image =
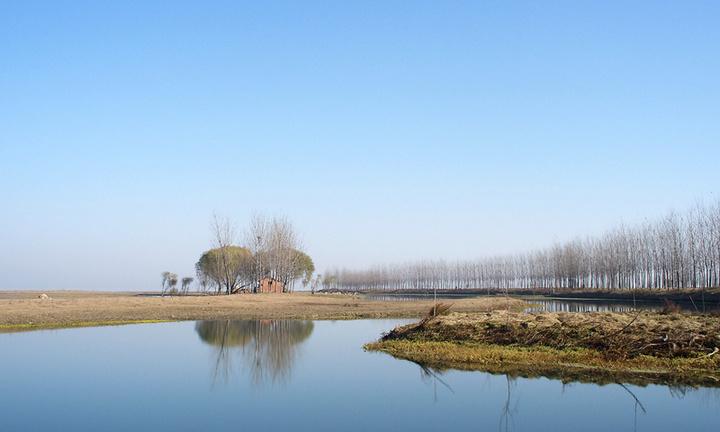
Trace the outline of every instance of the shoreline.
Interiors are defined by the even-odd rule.
[[[445,289],[437,290],[437,296],[479,296],[490,297],[507,295],[520,298],[532,297],[548,299],[579,300],[601,300],[630,302],[634,301],[661,304],[666,301],[700,305],[703,301],[707,304],[720,305],[720,288],[705,289],[643,290],[634,290],[630,289],[614,290],[552,289],[528,289],[514,288],[506,291],[501,289],[490,289],[461,288],[457,289]],[[341,293],[348,294],[357,293],[362,295],[413,296],[432,296],[434,291],[423,289],[394,289],[390,290],[361,290],[357,291],[339,290],[326,290],[327,293]]]
[[[474,370],[528,377],[548,377],[562,380],[599,383],[622,382],[643,385],[654,383],[661,384],[720,386],[720,355],[717,348],[720,344],[720,317],[707,315],[663,314],[645,312],[636,314],[601,312],[580,314],[564,313],[522,313],[495,311],[487,313],[453,313],[396,328],[378,341],[364,345],[366,350],[379,351],[438,370],[451,369]]]
[[[697,359],[697,361],[663,361],[650,357],[635,361],[615,362],[608,362],[595,353],[587,351],[566,351],[543,347],[516,347],[492,345],[457,344],[450,342],[428,342],[384,341],[366,344],[364,348],[368,351],[377,351],[386,353],[396,358],[409,361],[440,372],[451,369],[470,371],[480,371],[492,374],[508,375],[512,377],[557,379],[566,383],[575,382],[601,384],[620,383],[644,386],[651,384],[720,387],[720,371],[712,369],[716,364]]]
[[[114,293],[67,291],[52,291],[40,292],[20,291],[10,292],[0,292],[0,332],[9,332],[33,330],[156,322],[198,320],[245,319],[287,319],[334,320],[389,318],[416,318],[425,315],[432,305],[432,300],[420,300],[403,302],[372,300],[352,295],[296,293],[282,294],[239,294],[228,296],[150,296],[146,293]],[[527,306],[527,302],[517,299],[496,297],[459,299],[453,302],[453,309],[466,312],[479,312],[497,309],[521,310]],[[37,298],[43,294],[48,295],[47,299]]]

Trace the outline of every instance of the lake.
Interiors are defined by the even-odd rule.
[[[675,388],[653,385],[647,387],[566,383],[554,380],[515,378],[478,372],[449,371],[438,373],[384,354],[363,352],[362,346],[404,320],[308,321],[263,321],[208,321],[134,325],[0,334],[0,431],[72,430],[77,431],[155,430],[162,431],[265,430],[363,431],[502,430],[605,431],[609,430],[692,431],[716,430],[720,422],[720,390],[710,388]]]

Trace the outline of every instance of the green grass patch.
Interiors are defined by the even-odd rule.
[[[720,386],[720,371],[717,359],[711,357],[689,358],[659,358],[648,356],[640,356],[623,360],[610,360],[597,351],[590,349],[558,349],[541,346],[526,347],[520,346],[416,340],[386,340],[365,345],[365,350],[385,352],[395,357],[408,360],[438,370],[453,369],[485,371],[491,373],[527,377],[545,377],[559,379],[565,382],[577,381],[603,384],[617,382],[645,385],[654,383],[659,384],[702,386]]]
[[[34,323],[12,324],[0,324],[0,333],[20,332],[25,331],[74,328],[110,326],[128,325],[133,324],[148,324],[155,323],[172,322],[177,320],[111,320],[109,321],[87,321],[63,323]]]

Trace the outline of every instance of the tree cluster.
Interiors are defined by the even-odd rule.
[[[185,277],[181,279],[181,285],[180,290],[177,289],[178,279],[177,274],[168,271],[164,271],[166,272],[161,273],[162,281],[162,288],[161,293],[163,296],[167,293],[168,294],[177,295],[175,294],[187,295],[194,279],[195,278],[189,277]]]
[[[630,228],[622,226],[598,237],[574,240],[544,249],[513,255],[492,257],[476,260],[449,262],[441,260],[423,261],[409,264],[377,266],[366,270],[337,270],[326,273],[323,283],[325,289],[366,290],[424,289],[509,289],[513,288],[538,289],[595,289],[608,290],[641,289],[665,290],[683,288],[707,288],[720,286],[720,201],[708,206],[699,205],[682,215],[671,213],[662,219]]]
[[[310,284],[315,269],[312,259],[302,251],[300,243],[292,225],[286,218],[254,216],[245,234],[243,246],[236,245],[237,237],[234,229],[229,221],[214,220],[212,227],[214,238],[214,247],[203,254],[196,265],[197,276],[201,286],[219,293],[231,294],[242,290],[257,292],[262,279],[271,278],[282,283],[285,292],[292,291],[296,281],[301,280],[304,285]]]

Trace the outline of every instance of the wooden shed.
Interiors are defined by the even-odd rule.
[[[258,293],[284,293],[284,285],[281,281],[268,277],[266,277],[260,280],[259,289]]]

